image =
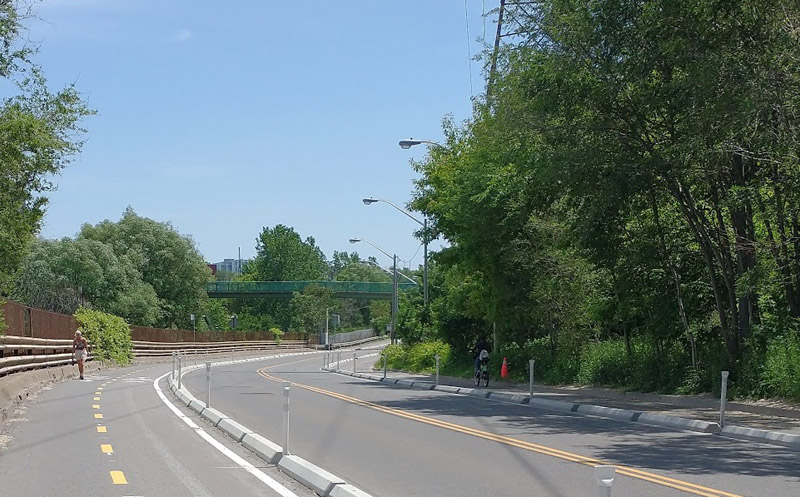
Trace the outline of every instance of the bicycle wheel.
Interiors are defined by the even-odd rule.
[[[489,383],[489,375],[488,371],[485,371],[483,375],[484,377],[484,386],[487,387],[488,387]]]
[[[474,378],[475,386],[479,386],[480,385],[481,377],[481,372],[479,371],[478,370],[475,374]]]

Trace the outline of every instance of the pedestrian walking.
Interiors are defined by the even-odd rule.
[[[73,353],[74,359],[78,366],[80,376],[80,380],[84,380],[84,362],[88,355],[88,342],[80,330],[77,330],[73,342]]]

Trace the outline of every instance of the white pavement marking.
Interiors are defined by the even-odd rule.
[[[158,384],[160,380],[172,373],[166,373],[153,381],[153,386],[161,400],[170,410],[196,432],[201,437],[240,467],[248,472],[267,485],[283,497],[298,497],[296,494],[267,475],[212,437],[168,400]]]

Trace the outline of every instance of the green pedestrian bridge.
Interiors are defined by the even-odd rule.
[[[376,299],[391,300],[393,292],[393,284],[389,282],[319,281],[254,281],[250,282],[207,282],[206,291],[210,298],[241,298],[246,297],[291,298],[295,292],[302,292],[311,285],[331,289],[335,298]],[[398,291],[416,288],[416,284],[408,282],[398,282]]]

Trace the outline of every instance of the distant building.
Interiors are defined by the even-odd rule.
[[[242,260],[236,259],[225,259],[221,262],[219,262],[209,265],[217,268],[212,270],[215,275],[217,271],[226,271],[238,274],[241,274],[244,265],[247,262]]]

